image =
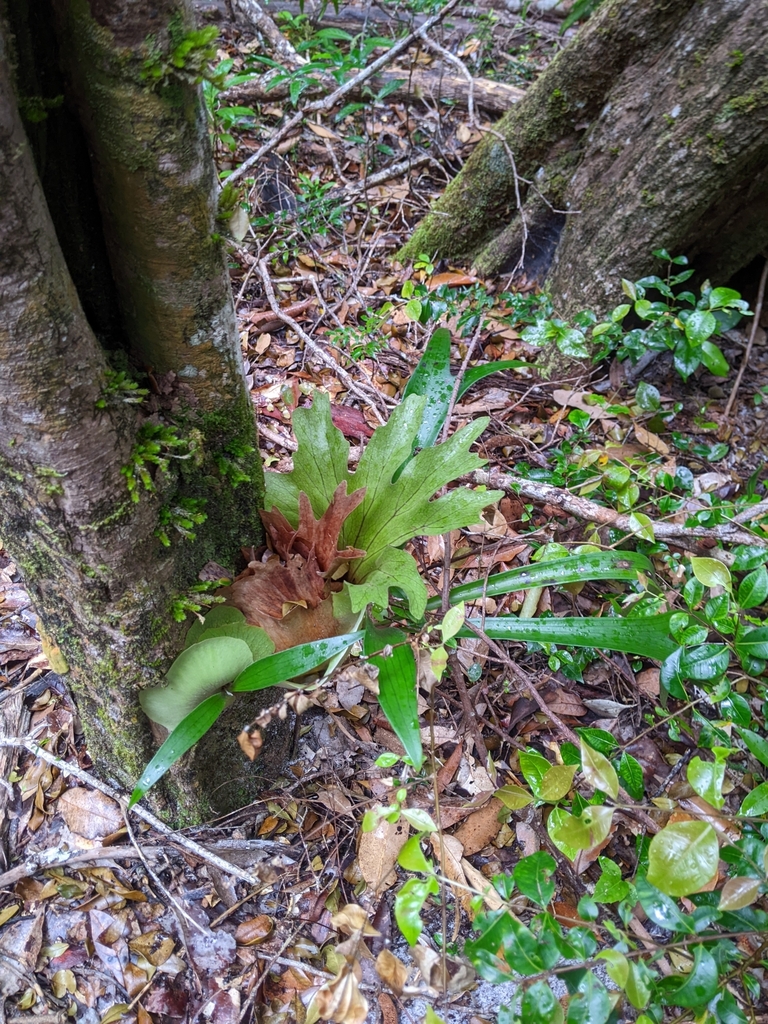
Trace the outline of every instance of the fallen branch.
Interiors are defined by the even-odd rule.
[[[263,880],[211,852],[199,844],[176,832],[151,813],[140,806],[136,805],[128,811],[149,825],[157,832],[167,837],[174,843],[201,860],[256,887],[260,887],[264,884]],[[100,792],[114,800],[123,808],[127,808],[128,797],[124,794],[95,778],[83,769],[52,754],[29,737],[0,736],[0,748],[13,747],[25,749],[34,756],[56,767],[62,774],[76,778],[85,785]],[[109,852],[102,855],[109,856]]]
[[[439,67],[426,69],[384,68],[367,80],[357,83],[350,93],[355,98],[363,97],[364,85],[374,94],[395,82],[402,83],[388,92],[387,99],[396,101],[415,100],[428,101],[435,104],[441,101],[450,101],[468,107],[471,94],[475,106],[488,112],[502,114],[523,97],[525,90],[509,84],[483,78],[467,80],[465,76],[446,73]],[[271,88],[268,88],[276,73],[270,72],[260,77],[225,90],[220,95],[221,101],[226,104],[241,105],[281,100],[289,95],[289,82],[283,82]],[[318,78],[317,85],[305,89],[304,96],[322,95],[328,91],[328,81],[335,85],[332,79]]]
[[[637,532],[630,516],[597,504],[563,489],[546,484],[497,472],[478,470],[471,475],[472,482],[496,489],[500,489],[559,509],[582,520],[602,526],[609,526],[631,534]],[[652,522],[655,540],[670,541],[687,548],[698,547],[692,541],[713,540],[725,543],[757,545],[768,548],[768,538],[741,528],[738,521],[711,527],[690,527],[682,523]],[[738,520],[746,519],[753,522],[767,511],[766,503],[761,503],[739,515]]]
[[[380,406],[386,418],[389,411],[383,397],[371,386],[366,387],[359,384],[307,334],[300,325],[279,306],[274,291],[266,260],[259,260],[258,266],[268,302],[275,315],[294,331],[304,343],[305,349],[311,352],[335,373],[348,390],[370,406],[380,423],[387,422],[376,407]]]
[[[312,102],[297,112],[275,131],[269,140],[247,159],[227,177],[226,184],[232,183],[244,175],[268,153],[274,150],[282,139],[291,133],[304,119],[309,113],[329,111],[342,99],[392,61],[395,57],[404,52],[419,38],[422,31],[426,31],[439,23],[459,4],[459,0],[450,0],[441,10],[425,22],[423,28],[410,34],[397,42],[384,54],[327,96]]]

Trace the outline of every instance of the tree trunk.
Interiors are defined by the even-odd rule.
[[[153,750],[151,735],[136,698],[142,685],[155,685],[181,645],[181,630],[170,614],[209,560],[233,569],[241,546],[259,542],[263,486],[254,418],[243,372],[229,279],[216,226],[215,177],[197,79],[204,46],[192,33],[184,2],[131,5],[122,0],[55,1],[47,12],[43,3],[12,0],[0,29],[0,184],[5,199],[0,207],[0,494],[3,541],[23,569],[53,658],[67,669],[96,767],[130,789]],[[224,727],[206,762],[192,754],[158,798],[171,820],[186,821],[241,804],[254,794],[233,732]],[[139,406],[116,374],[129,369],[154,392]],[[85,226],[62,248],[56,233],[77,222],[85,211]],[[191,532],[182,525],[189,509],[208,518]],[[274,737],[265,745],[278,761],[284,745]],[[65,54],[63,82],[51,71]],[[105,282],[102,295],[95,294],[88,277]],[[254,707],[234,706],[247,722]],[[88,147],[76,147],[80,125]],[[33,138],[30,146],[19,109]]]
[[[472,262],[482,274],[516,274],[546,285],[561,316],[586,308],[604,310],[621,301],[620,278],[637,278],[651,270],[651,250],[664,247],[673,255],[685,254],[701,274],[721,284],[752,260],[768,243],[768,151],[767,0],[606,0],[576,37],[480,145],[399,256],[406,260],[424,252]]]

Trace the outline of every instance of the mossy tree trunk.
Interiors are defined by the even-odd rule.
[[[208,561],[233,569],[241,545],[258,542],[263,488],[254,418],[243,372],[229,279],[216,224],[216,181],[197,78],[207,44],[195,34],[184,0],[161,0],[153,5],[104,0],[7,0],[0,25],[0,267],[0,531],[5,545],[22,566],[48,643],[68,673],[97,769],[130,788],[155,746],[136,697],[141,686],[156,683],[181,644],[181,630],[170,615],[173,601],[189,590]],[[232,732],[215,745],[217,765],[188,761],[158,799],[173,820],[194,820],[209,811],[212,795],[244,769]],[[139,405],[118,382],[123,371],[152,393]],[[186,538],[174,527],[186,516],[182,509],[208,517]],[[232,751],[232,765],[223,768],[224,748]],[[230,792],[217,806],[238,801]]]
[[[409,259],[422,252],[472,262],[483,274],[518,274],[545,284],[562,316],[587,307],[602,311],[621,301],[620,278],[635,278],[651,271],[653,248],[686,255],[700,273],[722,284],[768,245],[768,1],[750,0],[605,0],[579,33],[482,142],[400,254]],[[524,261],[519,267],[526,232]]]

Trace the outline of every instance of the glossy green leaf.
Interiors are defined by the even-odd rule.
[[[364,638],[362,630],[338,636],[302,644],[268,656],[252,664],[238,675],[230,689],[233,693],[257,691],[292,679],[319,668],[327,661],[346,651],[356,642]]]
[[[414,878],[408,880],[395,897],[395,917],[401,933],[411,947],[416,944],[423,928],[420,915],[423,906],[429,895],[439,893],[439,884],[433,875],[425,881]]]
[[[521,1005],[522,1019],[528,1024],[562,1024],[564,1015],[562,1007],[546,981],[537,981],[528,987],[523,994]]]
[[[680,659],[680,671],[685,678],[700,681],[715,681],[727,670],[730,660],[730,652],[724,644],[708,643],[699,646],[684,650]]]
[[[229,624],[244,623],[245,619],[243,613],[237,609],[223,604],[213,606],[206,615],[203,622],[196,618],[188,630],[185,640],[185,648],[201,640],[204,632],[217,627]]]
[[[146,767],[131,795],[129,808],[142,798],[149,789],[157,783],[173,764],[197,742],[212,726],[225,708],[227,701],[223,694],[217,693],[209,697],[200,704],[177,725]]]
[[[566,856],[569,860],[574,861],[578,855],[579,847],[570,844],[565,837],[568,833],[572,815],[559,806],[554,806],[547,819],[547,831],[551,840],[558,850]]]
[[[508,370],[526,368],[532,365],[522,360],[500,360],[494,362],[469,368],[465,372],[458,393],[458,398],[460,398],[476,383],[494,373],[501,372]]]
[[[643,1009],[648,1003],[651,996],[651,983],[655,978],[643,961],[629,961],[629,971],[625,987],[625,991],[630,1004],[637,1009]],[[638,1018],[637,1024],[645,1023],[652,1024],[651,1019],[643,1015]]]
[[[571,849],[580,850],[586,850],[591,849],[600,844],[609,835],[614,812],[613,808],[597,805],[589,805],[583,810],[581,815],[577,817],[567,812],[562,811],[557,824],[549,833],[555,843],[562,843]]]
[[[676,646],[669,636],[670,613],[646,618],[560,618],[523,620],[513,616],[467,620],[477,629],[483,631],[489,638],[544,643],[553,643],[578,647],[591,647],[641,655],[661,661],[676,650]],[[475,633],[467,627],[459,632],[459,637],[475,637]]]
[[[749,729],[736,726],[737,732],[752,755],[764,766],[768,768],[768,739]]]
[[[442,641],[444,644],[455,636],[464,623],[465,613],[465,606],[464,602],[460,602],[448,610],[439,627],[442,635]]]
[[[729,372],[729,365],[723,353],[719,347],[711,341],[707,340],[702,343],[701,350],[701,359],[706,368],[713,374],[717,376],[726,377]]]
[[[245,641],[232,637],[214,637],[198,642],[187,648],[177,657],[166,675],[167,685],[162,687],[152,687],[139,692],[139,702],[146,715],[153,721],[161,725],[170,732],[200,704],[209,697],[233,681],[253,660],[251,649]]]
[[[412,395],[425,396],[427,400],[420,425],[414,441],[414,447],[420,449],[433,445],[437,439],[449,409],[455,383],[455,378],[450,369],[451,333],[445,328],[438,328],[432,333],[419,363],[410,378],[403,392],[403,400]]]
[[[740,633],[734,645],[737,654],[742,658],[748,657],[759,659],[768,659],[768,627],[763,626],[748,630]]]
[[[642,767],[636,759],[625,751],[622,754],[619,764],[618,772],[625,789],[632,798],[636,800],[641,800],[644,795],[644,779]]]
[[[717,871],[719,858],[719,847],[716,833],[712,825],[702,821],[682,821],[668,825],[652,838],[648,851],[649,861],[647,876],[649,882],[661,891],[671,896],[684,896],[698,891],[711,880]]]
[[[369,624],[365,633],[364,649],[372,664],[379,669],[379,702],[384,715],[402,744],[414,768],[419,771],[423,763],[423,751],[418,719],[416,662],[406,634],[398,629],[376,629]],[[391,653],[379,654],[385,647],[391,648]]]
[[[606,961],[606,970],[609,976],[620,989],[624,989],[629,975],[629,962],[624,954],[614,949],[607,949],[598,953],[596,959]]]
[[[493,575],[486,579],[461,585],[452,589],[449,596],[452,604],[462,600],[469,602],[487,597],[501,595],[515,591],[541,587],[556,586],[588,580],[619,580],[636,581],[639,573],[649,573],[653,571],[652,563],[643,555],[633,552],[590,552],[536,563]],[[441,600],[439,596],[428,600],[427,609],[434,610],[440,607]]]
[[[691,919],[681,913],[676,902],[642,876],[637,879],[635,885],[639,901],[647,916],[657,925],[669,931],[674,931],[686,933],[693,933],[694,927]]]
[[[429,813],[425,810],[421,808],[403,808],[400,812],[401,819],[405,820],[415,829],[420,832],[433,832],[437,831],[437,826]]]
[[[721,586],[730,592],[732,585],[731,575],[727,566],[722,562],[716,559],[705,557],[692,557],[690,561],[695,578],[705,586],[710,587]]]
[[[690,762],[687,769],[687,778],[690,785],[697,794],[714,808],[721,809],[725,801],[721,791],[725,777],[725,764],[711,761],[705,761],[695,755]]]
[[[654,541],[654,529],[652,520],[645,513],[634,512],[629,515],[629,526],[632,534],[651,543]]]
[[[618,796],[618,778],[615,770],[607,758],[580,739],[580,748],[582,767],[582,771],[587,782],[593,789],[602,791],[615,800]]]
[[[739,586],[737,600],[740,607],[745,610],[761,606],[768,598],[768,569],[763,565],[754,570],[744,578]]]
[[[764,782],[753,789],[744,799],[741,805],[739,813],[742,815],[756,817],[763,817],[768,816],[768,782]]]
[[[595,885],[593,896],[596,902],[603,903],[614,903],[627,898],[631,891],[632,887],[629,882],[623,880],[620,866],[614,861],[604,858],[599,858],[602,873]]]
[[[555,860],[547,853],[542,850],[521,859],[514,868],[513,877],[515,884],[520,892],[525,896],[542,907],[546,907],[551,901],[555,891],[555,883],[551,879],[557,867]]]
[[[534,751],[522,751],[518,756],[520,769],[524,777],[537,799],[540,799],[540,788],[542,780],[552,766],[548,760]]]
[[[542,779],[539,788],[539,798],[545,801],[555,803],[565,797],[571,789],[574,775],[576,771],[576,766],[570,765],[555,765],[550,767]]]
[[[703,945],[697,945],[694,951],[694,966],[688,974],[665,977],[658,982],[657,989],[666,1005],[700,1010],[704,1008],[717,991],[720,984],[716,960]]]
[[[711,312],[702,310],[695,310],[685,322],[685,329],[686,337],[692,342],[697,345],[701,345],[713,334],[717,327],[717,322],[714,316]]]
[[[742,909],[751,905],[756,901],[764,884],[763,879],[746,876],[736,876],[727,880],[721,892],[718,906],[718,910],[729,911]]]
[[[592,972],[586,971],[579,983],[576,991],[570,998],[567,1011],[566,1024],[604,1024],[610,1016],[612,1008],[608,993],[605,987]]]
[[[522,787],[512,784],[508,784],[495,791],[494,796],[501,801],[504,806],[511,810],[516,810],[524,808],[533,802],[533,796]]]
[[[433,868],[432,864],[426,858],[422,850],[420,843],[421,839],[421,835],[414,835],[407,840],[401,849],[397,859],[399,865],[407,871],[426,873],[430,873]]]

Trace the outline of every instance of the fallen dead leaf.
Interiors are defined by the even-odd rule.
[[[500,812],[505,809],[502,802],[493,796],[484,806],[474,812],[461,823],[454,834],[463,846],[465,856],[471,856],[483,850],[498,834],[501,828],[499,817]]]
[[[56,805],[71,832],[90,840],[99,839],[118,831],[125,825],[122,812],[116,801],[96,790],[92,790],[85,787],[75,787],[64,791],[59,798]]]
[[[361,833],[358,851],[358,861],[361,873],[369,888],[378,893],[395,881],[393,869],[399,853],[408,838],[410,829],[407,822],[390,823],[382,819],[373,831]]]
[[[408,971],[405,965],[393,954],[387,949],[383,949],[377,957],[375,966],[377,973],[384,983],[388,985],[397,995],[401,995],[408,976]]]

